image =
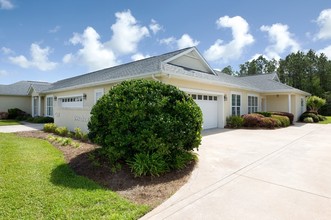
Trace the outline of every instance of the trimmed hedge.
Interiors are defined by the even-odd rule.
[[[22,110],[18,108],[14,108],[12,109],[8,109],[8,119],[22,120],[26,120],[26,119],[31,116],[30,115]]]
[[[288,117],[286,116],[276,115],[272,115],[271,118],[273,118],[279,121],[280,123],[280,127],[286,127],[290,126],[290,121]]]
[[[318,115],[316,113],[310,112],[306,111],[308,112],[304,112],[299,118],[299,121],[304,122],[305,122],[305,118],[312,118],[315,123],[320,121]]]
[[[272,115],[276,115],[285,116],[289,118],[290,122],[290,124],[293,124],[294,119],[294,115],[292,113],[284,112],[272,112],[271,111]]]
[[[145,175],[159,175],[171,169],[180,169],[177,165],[176,158],[189,152],[190,154],[193,149],[198,148],[201,142],[202,118],[202,113],[199,107],[189,95],[173,86],[150,80],[129,80],[117,85],[101,98],[98,101],[91,111],[91,117],[88,124],[90,140],[102,146],[102,152],[105,158],[115,167],[121,162],[125,161],[129,165],[136,176]],[[182,156],[180,160],[184,160],[184,164],[191,162],[191,157],[186,157]],[[161,164],[160,166],[156,165],[155,161]],[[166,167],[162,166],[166,163]]]
[[[264,118],[264,116],[260,114],[253,113],[251,114],[247,114],[243,115],[244,123],[242,124],[246,127],[259,127],[262,123],[262,118]]]

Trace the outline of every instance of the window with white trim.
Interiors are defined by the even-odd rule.
[[[248,113],[253,113],[258,111],[258,97],[256,96],[248,96]]]
[[[53,116],[53,97],[46,97],[46,116],[54,117]]]
[[[60,103],[61,107],[66,108],[83,108],[83,96],[81,95],[77,96],[69,97],[61,97],[60,99]]]
[[[96,89],[94,92],[94,102],[95,104],[98,100],[99,99],[104,95],[104,89]]]
[[[239,94],[232,94],[232,105],[231,109],[232,111],[232,115],[236,115],[240,116],[241,114],[241,95]]]

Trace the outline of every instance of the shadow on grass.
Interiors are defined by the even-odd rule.
[[[172,171],[159,177],[146,176],[144,177],[134,177],[130,169],[127,165],[123,164],[121,170],[115,173],[113,173],[109,167],[105,164],[98,166],[93,165],[93,162],[89,158],[90,153],[96,153],[96,149],[94,151],[83,153],[72,159],[69,163],[69,167],[65,164],[60,166],[53,170],[51,179],[52,183],[72,188],[80,188],[92,190],[99,188],[90,183],[96,183],[113,191],[120,191],[130,189],[136,186],[146,186],[166,183],[186,177],[190,175],[194,168],[196,163],[193,162],[183,169],[178,171]],[[75,174],[81,175],[79,177]]]
[[[50,181],[55,185],[62,186],[75,189],[79,189],[94,190],[102,188],[94,182],[82,176],[78,176],[67,164],[61,164],[52,171]]]

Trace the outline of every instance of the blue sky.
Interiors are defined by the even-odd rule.
[[[196,46],[212,67],[219,70],[230,64],[235,70],[239,70],[239,65],[261,54],[268,58],[283,58],[291,52],[312,50],[325,53],[331,60],[331,2],[324,0],[305,1],[293,0],[264,1],[260,0],[251,1],[243,0],[224,1],[220,0],[181,0],[155,1],[149,0],[131,1],[123,0],[119,1],[113,0],[55,0],[0,0],[0,84],[8,84],[23,80],[32,80],[53,82],[65,78],[155,55],[190,46]]]

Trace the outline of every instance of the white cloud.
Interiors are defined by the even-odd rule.
[[[14,51],[11,49],[6,47],[2,47],[1,50],[3,53],[3,54],[7,55],[12,54],[14,54]]]
[[[132,54],[131,59],[134,61],[140,60],[150,57],[150,55],[144,55],[141,53],[137,53],[133,55]]]
[[[197,46],[200,42],[196,40],[194,40],[187,34],[183,34],[181,38],[177,40],[177,45],[178,49],[180,49],[188,47]]]
[[[62,59],[64,63],[68,63],[74,61],[72,60],[77,60],[86,65],[92,70],[100,69],[117,65],[116,57],[113,51],[105,46],[101,41],[100,43],[100,37],[98,33],[91,27],[87,27],[82,34],[75,33],[73,37],[69,41],[74,45],[78,45],[78,44],[82,46],[82,48],[78,50],[76,54],[66,54]]]
[[[12,2],[10,1],[12,0],[0,0],[0,9],[9,10],[14,8],[14,6]]]
[[[151,21],[151,25],[150,23],[149,27],[152,31],[154,34],[155,34],[161,30],[162,30],[162,27],[158,24],[156,20],[152,19]]]
[[[61,28],[62,27],[58,25],[53,28],[49,30],[49,33],[57,33]]]
[[[260,30],[268,33],[269,40],[272,44],[268,46],[265,50],[266,54],[266,56],[272,59],[272,58],[279,59],[281,54],[288,50],[288,49],[292,52],[296,52],[300,49],[300,45],[293,38],[293,34],[292,34],[287,30],[289,29],[287,25],[277,23],[270,26],[266,26],[264,25],[260,27]]]
[[[8,75],[7,71],[3,70],[0,70],[0,77],[3,76],[4,76]]]
[[[113,33],[111,40],[107,44],[108,47],[112,48],[117,55],[123,55],[132,53],[136,53],[138,44],[144,37],[150,36],[147,27],[143,26],[143,27],[138,24],[136,20],[131,14],[130,10],[127,11],[114,13],[117,19],[116,23],[111,26]]]
[[[331,58],[331,45],[329,46],[327,46],[327,47],[317,51],[317,53],[324,53],[330,60]]]
[[[49,61],[48,57],[52,50],[48,47],[44,48],[41,48],[38,44],[34,43],[32,43],[30,48],[31,60],[29,60],[24,56],[22,55],[14,57],[9,57],[9,60],[13,63],[23,68],[27,68],[34,67],[40,70],[45,71],[51,70],[55,68],[57,65],[57,63]]]
[[[183,48],[197,46],[200,42],[191,38],[188,34],[183,34],[180,39],[176,39],[175,37],[171,37],[159,40],[160,44],[164,44],[173,47],[171,46],[176,46],[177,49],[181,49]]]
[[[323,39],[321,40],[330,39],[331,37],[331,9],[326,9],[322,11],[321,12],[319,16],[316,21],[320,29],[315,38],[313,39],[316,40]]]
[[[227,61],[231,59],[235,59],[239,58],[242,54],[244,48],[250,45],[254,42],[254,38],[249,32],[249,25],[246,20],[239,16],[231,17],[225,16],[219,18],[216,22],[218,28],[231,28],[232,32],[233,40],[226,44],[221,39],[217,39],[214,44],[209,47],[204,53],[205,58],[210,61]]]
[[[159,40],[160,44],[171,45],[176,42],[176,38],[174,37],[168,37],[170,38],[165,38],[160,40],[160,42]]]

